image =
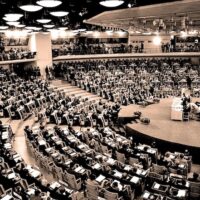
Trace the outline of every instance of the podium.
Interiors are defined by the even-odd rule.
[[[171,120],[175,120],[182,121],[183,119],[183,107],[181,98],[174,98],[171,106]]]

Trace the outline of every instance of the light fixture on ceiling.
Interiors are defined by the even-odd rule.
[[[19,28],[23,28],[27,25],[22,24],[18,24],[16,25],[15,26],[15,27]]]
[[[8,18],[16,18],[21,19],[19,18],[23,17],[23,14],[15,13],[8,13],[4,15]]]
[[[8,29],[8,26],[4,25],[0,25],[0,30],[4,30]]]
[[[39,23],[44,24],[51,22],[51,19],[37,19],[36,21]]]
[[[2,18],[6,21],[17,21],[24,15],[15,13],[8,13],[10,14],[4,14],[6,15]]]
[[[14,18],[3,17],[3,20],[8,21],[12,21],[10,22],[14,21],[18,21],[20,19]]]
[[[43,7],[38,5],[30,4],[26,4],[28,5],[23,5],[19,6],[19,8],[27,12],[36,12],[42,9]]]
[[[34,27],[33,31],[34,29],[34,31],[38,31],[42,30],[42,27]]]
[[[37,27],[33,26],[26,26],[25,29],[29,30],[33,30]]]
[[[58,0],[40,0],[36,2],[37,4],[44,7],[51,8],[56,7],[62,4],[62,1]]]
[[[67,30],[69,28],[67,27],[59,27],[58,29],[62,31]]]
[[[49,29],[54,27],[56,25],[52,24],[46,24],[44,25],[42,26]]]
[[[52,14],[50,15],[57,17],[64,17],[68,15],[70,13],[66,11],[54,11],[49,13]]]
[[[5,23],[11,26],[15,26],[21,23],[17,21],[8,21]]]
[[[99,2],[100,4],[101,5],[105,7],[117,7],[123,4],[124,2],[124,0],[103,0]]]

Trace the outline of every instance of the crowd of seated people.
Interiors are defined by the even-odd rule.
[[[180,43],[182,44],[177,44],[174,50],[174,52],[199,52],[200,50],[200,46],[196,44],[184,44]]]
[[[195,41],[191,42],[178,41],[176,44],[176,45],[171,44],[170,42],[164,43],[161,44],[161,49],[162,53],[175,52],[199,52],[200,50],[200,46],[197,41],[197,43],[193,42]]]
[[[48,182],[41,172],[39,168],[36,166],[27,165],[21,156],[13,149],[12,144],[12,135],[13,135],[11,127],[8,125],[3,125],[1,121],[0,126],[0,199],[21,200],[39,200],[43,199],[45,200],[64,199],[71,199],[75,198],[75,192],[71,189],[62,181],[58,182],[54,181],[52,182]]]
[[[198,88],[200,84],[199,79],[199,73],[200,73],[198,65],[193,65],[189,59],[137,59],[131,60],[112,60],[94,61],[72,62],[58,63],[53,66],[56,78],[62,74],[68,81],[90,92],[97,94],[102,97],[111,101],[118,102],[123,105],[127,105],[132,103],[148,105],[157,102],[156,98],[164,98],[168,96],[180,96],[181,92],[181,88],[186,87],[196,89],[194,93],[199,96],[199,92]]]
[[[68,183],[71,188],[77,191],[84,191],[89,199],[97,199],[99,196],[105,199],[121,199],[126,200],[141,197],[144,199],[156,199],[157,195],[161,199],[171,200],[176,199],[185,200],[196,195],[197,199],[199,198],[199,175],[195,173],[190,173],[192,162],[192,158],[187,150],[183,153],[174,152],[176,153],[167,152],[161,156],[157,148],[147,145],[134,143],[134,139],[121,128],[117,128],[113,126],[109,127],[104,127],[98,126],[95,128],[88,128],[81,131],[75,129],[71,126],[61,128],[57,126],[51,128],[40,125],[32,128],[26,127],[25,129],[26,139],[29,147],[35,156],[40,160],[41,164],[50,172],[54,174],[54,177]]]
[[[55,57],[65,55],[77,55],[96,54],[105,54],[124,53],[143,53],[144,51],[144,42],[133,44],[128,45],[127,42],[123,43],[117,42],[113,43],[99,42],[95,43],[89,42],[85,42],[81,43],[77,42],[72,42],[68,43],[64,42],[60,48],[54,48],[52,51],[53,57]]]
[[[120,109],[119,105],[115,104],[108,104],[107,102],[103,101],[90,100],[86,97],[77,96],[73,95],[66,95],[67,91],[51,87],[47,81],[37,78],[31,77],[27,80],[17,77],[16,74],[9,74],[8,71],[5,71],[5,80],[1,81],[0,98],[0,104],[1,116],[5,117],[9,117],[12,119],[26,119],[34,114],[37,119],[35,120],[41,120],[45,122],[50,122],[58,124],[67,124],[89,126],[93,124],[102,124],[111,122],[117,119],[118,113]]]
[[[103,44],[78,44],[74,43],[69,45],[64,45],[62,46],[58,49],[53,49],[52,51],[53,57],[55,57],[65,55],[78,55],[95,54],[104,54],[123,53],[128,53],[128,46],[123,44],[115,44],[111,45],[102,43]]]
[[[31,59],[35,57],[36,53],[37,52],[31,52],[30,50],[22,48],[11,48],[10,50],[6,51],[5,50],[0,53],[0,61],[18,60],[25,59]]]
[[[5,196],[9,193],[17,199],[26,199],[30,189],[33,196],[38,196],[40,200],[42,195],[47,199],[70,199],[72,194],[76,191],[83,191],[88,198],[92,200],[100,196],[107,200],[116,199],[126,200],[141,197],[144,199],[186,200],[191,197],[199,198],[200,194],[199,175],[194,172],[190,178],[192,159],[187,150],[183,153],[178,153],[166,152],[163,156],[156,147],[156,144],[151,146],[134,142],[134,138],[130,135],[121,127],[116,126],[117,116],[121,106],[117,103],[113,104],[100,100],[96,101],[85,99],[75,96],[65,96],[65,91],[59,88],[54,87],[50,87],[48,82],[40,79],[31,79],[26,81],[15,76],[10,76],[7,72],[6,79],[2,81],[1,102],[5,103],[10,102],[25,111],[21,113],[35,113],[38,118],[42,119],[46,117],[51,122],[58,124],[62,123],[68,125],[63,128],[57,126],[50,128],[40,119],[40,126],[28,127],[25,128],[25,134],[28,147],[39,165],[46,169],[49,173],[54,175],[55,183],[50,184],[44,183],[40,177],[41,173],[36,169],[25,164],[20,164],[7,161],[14,159],[23,161],[23,159],[12,150],[12,146],[7,142],[8,134],[3,131],[3,126],[0,122],[1,141],[2,146],[0,155],[7,164],[3,164],[0,182],[4,191],[1,195]],[[8,175],[13,182],[8,184],[14,187],[19,177],[26,180],[21,181],[17,188],[14,192],[8,189],[7,183]],[[94,63],[85,63],[86,68],[82,68],[81,72],[87,73],[91,69],[96,69]],[[79,62],[75,64],[69,76],[72,82],[76,76],[76,66],[82,67]],[[71,126],[79,126],[86,125],[94,128],[83,128],[79,131]],[[12,169],[11,177],[4,169],[8,167]],[[28,186],[24,188],[20,183],[28,182]],[[125,72],[127,69],[119,65],[119,69]],[[101,73],[102,68],[98,68],[97,72]],[[9,98],[11,94],[14,94],[14,99]],[[179,62],[184,66],[185,60]],[[104,64],[109,67],[105,68],[112,72],[108,65]],[[138,74],[137,66],[134,71]],[[153,74],[154,68],[149,71]],[[63,66],[63,70],[68,70]],[[113,71],[118,70],[113,67]],[[7,152],[11,150],[12,154]]]
[[[41,76],[39,67],[38,66],[28,65],[24,67],[20,65],[16,64],[13,64],[13,69],[12,71],[17,74],[18,77],[23,77],[21,78],[28,80],[26,79],[30,79],[30,77],[32,77],[37,78]]]

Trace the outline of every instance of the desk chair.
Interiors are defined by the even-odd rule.
[[[77,179],[76,179],[75,175],[71,174],[67,172],[65,172],[65,173],[67,177],[65,178],[67,178],[67,182],[71,188],[76,190],[80,190],[82,186],[82,182],[81,178]]]
[[[86,188],[87,198],[91,200],[97,200],[99,195],[99,187],[95,185],[91,184],[90,184],[86,182]]]
[[[116,150],[116,154],[117,160],[123,163],[125,163],[126,160],[125,155],[126,154],[121,153],[117,151]]]

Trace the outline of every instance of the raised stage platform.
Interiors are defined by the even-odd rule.
[[[145,125],[140,123],[127,124],[126,128],[129,133],[133,135],[137,142],[142,142],[151,144],[154,141],[156,141],[158,147],[164,150],[179,151],[177,150],[183,151],[186,149],[190,150],[192,154],[194,154],[196,162],[200,163],[200,159],[197,158],[200,153],[200,122],[195,120],[185,121],[171,121],[171,108],[173,97],[168,99],[162,99],[159,104],[150,105],[144,108],[138,105],[130,105],[122,108],[119,114],[119,118],[131,117],[135,111],[142,111],[142,117],[148,117],[151,121],[149,125]],[[193,99],[193,101],[200,101],[200,99]]]

